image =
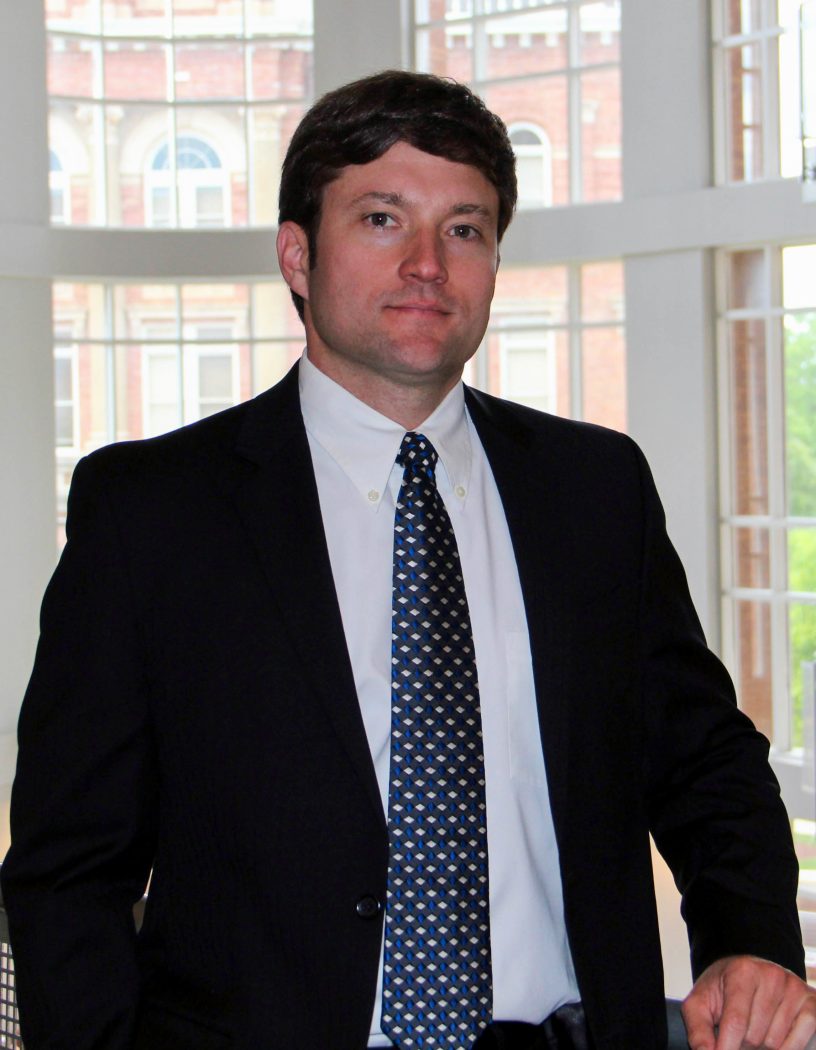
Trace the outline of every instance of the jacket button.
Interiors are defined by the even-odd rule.
[[[371,895],[365,895],[358,900],[355,907],[357,915],[363,919],[372,919],[378,916],[382,907],[378,899]]]

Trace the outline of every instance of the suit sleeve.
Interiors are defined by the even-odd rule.
[[[682,910],[689,932],[692,967],[695,978],[714,960],[733,954],[752,954],[778,963],[804,977],[804,958],[796,906],[798,865],[777,781],[768,763],[769,744],[738,709],[729,675],[707,646],[690,598],[682,566],[666,534],[664,516],[646,462],[638,452],[642,484],[645,526],[641,606],[641,629],[646,738],[646,778],[650,825],[657,846],[669,865],[682,896]]]
[[[42,603],[40,638],[33,673],[20,714],[18,763],[11,804],[12,845],[1,872],[14,958],[22,1034],[27,1050],[124,1050],[130,1046],[139,990],[132,905],[142,896],[150,871],[155,829],[155,771],[148,715],[149,681],[141,626],[134,610],[134,596],[126,554],[103,480],[91,459],[78,464],[69,500],[68,543]]]

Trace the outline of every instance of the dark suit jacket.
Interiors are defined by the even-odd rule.
[[[346,650],[294,372],[251,402],[159,439],[106,447],[78,465],[69,505],[69,541],[43,603],[41,644],[20,719],[20,755],[12,808],[13,845],[2,871],[27,1049],[172,1050],[359,1050],[365,1048],[375,989],[387,863],[387,832]],[[650,829],[679,880],[696,972],[720,956],[741,951],[766,956],[802,973],[802,951],[794,902],[797,868],[776,784],[766,762],[767,743],[736,710],[727,675],[706,648],[645,462],[629,438],[468,392],[468,403],[501,493],[520,571],[533,655],[538,708],[561,865],[568,934],[589,1023],[599,1048],[657,1048],[665,1039],[662,979],[648,837]],[[153,870],[144,924],[137,939],[130,914]]]

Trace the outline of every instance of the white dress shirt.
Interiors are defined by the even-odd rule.
[[[517,569],[503,507],[484,451],[466,410],[461,382],[417,430],[427,436],[438,452],[437,484],[455,531],[467,593],[478,671],[485,762],[494,1018],[537,1023],[562,1004],[580,999],[565,930],[560,872],[541,747],[528,632]],[[313,366],[304,352],[300,367],[300,401],[310,446],[335,585],[359,701],[385,812],[387,808],[390,758],[393,517],[403,471],[395,462],[405,429],[362,402]],[[372,1020],[370,1046],[390,1046],[380,1029],[382,964]]]

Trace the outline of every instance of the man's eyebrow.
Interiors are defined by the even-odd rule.
[[[375,201],[380,203],[398,207],[405,207],[407,204],[407,200],[402,194],[395,192],[373,191],[369,191],[355,198],[351,202],[352,206],[371,201]]]
[[[452,207],[450,214],[455,216],[464,215],[476,215],[488,221],[494,219],[494,213],[485,205],[477,203],[469,203],[461,202]]]
[[[402,193],[391,191],[376,191],[372,190],[362,194],[352,200],[351,205],[355,207],[361,204],[374,202],[394,207],[406,208],[410,206],[409,200]],[[483,203],[459,202],[451,207],[448,214],[452,216],[475,215],[487,221],[491,221],[495,218],[493,211]]]

